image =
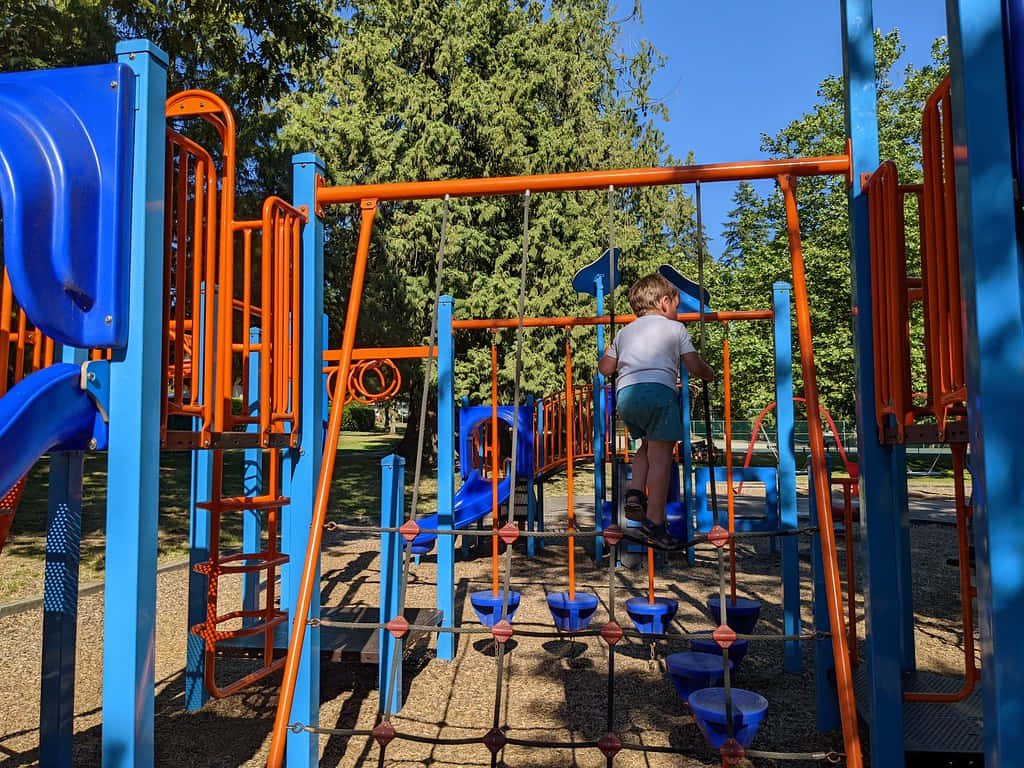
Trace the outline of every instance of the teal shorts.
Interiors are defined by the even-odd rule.
[[[631,438],[636,439],[646,438],[650,440],[665,442],[677,442],[684,438],[680,406],[676,390],[657,383],[640,383],[625,387],[617,393],[617,409],[619,417],[626,423]]]

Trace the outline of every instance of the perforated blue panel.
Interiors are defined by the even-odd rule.
[[[132,72],[120,64],[0,75],[0,199],[4,215],[4,255],[16,298],[34,324],[57,341],[77,347],[124,347],[127,338],[128,258],[135,90]]]

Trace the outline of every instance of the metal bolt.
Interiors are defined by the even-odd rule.
[[[113,319],[111,315],[106,315],[104,319],[105,323],[107,324],[111,324]]]
[[[95,382],[97,377],[95,373],[93,372],[88,372],[87,376],[87,380],[90,382]]]
[[[130,60],[134,60],[136,58],[136,54],[134,52],[129,54],[129,58]]]
[[[110,80],[109,87],[112,89],[116,89],[118,85],[117,81],[112,80],[111,82]]]
[[[94,450],[98,447],[98,442],[96,438],[90,438],[88,445],[89,450]]]

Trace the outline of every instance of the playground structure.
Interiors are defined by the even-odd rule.
[[[341,409],[332,409],[323,462],[322,222],[314,215],[319,205],[359,203],[363,222],[333,396],[344,403],[356,357],[356,323],[376,202],[467,194],[504,194],[752,178],[778,178],[789,214],[794,290],[812,445],[812,469],[847,765],[860,765],[855,705],[868,723],[873,764],[901,764],[915,696],[900,681],[914,667],[906,523],[896,511],[906,508],[904,444],[918,440],[949,440],[962,478],[963,445],[969,438],[974,482],[973,515],[978,554],[976,587],[963,555],[965,646],[969,645],[970,589],[977,589],[983,656],[980,678],[969,656],[965,689],[980,681],[986,763],[1013,766],[1024,753],[1019,721],[1021,691],[1019,554],[1021,493],[1011,474],[1019,459],[1020,360],[1024,359],[1019,245],[1013,208],[1013,111],[1022,109],[1019,7],[975,0],[951,4],[952,79],[925,112],[925,182],[921,189],[901,189],[891,166],[878,167],[870,2],[843,6],[851,153],[836,158],[343,188],[321,187],[322,165],[313,155],[296,156],[293,203],[270,199],[259,222],[234,222],[231,178],[214,181],[212,158],[184,139],[172,139],[178,160],[165,160],[165,111],[208,119],[221,134],[224,158],[232,157],[230,111],[209,94],[190,93],[164,103],[162,53],[144,43],[123,44],[111,68],[0,77],[1,154],[12,170],[0,179],[5,218],[5,257],[11,285],[3,285],[0,354],[15,349],[15,385],[0,398],[0,509],[15,508],[23,472],[46,450],[102,449],[109,433],[108,544],[107,603],[122,606],[107,616],[104,652],[104,765],[152,763],[153,645],[158,446],[196,450],[194,560],[211,584],[193,596],[199,658],[189,660],[190,707],[210,688],[223,695],[245,682],[217,683],[211,644],[229,632],[263,635],[266,675],[278,667],[270,646],[274,628],[287,619],[294,629],[283,686],[272,761],[285,752],[284,727],[295,721],[316,727],[318,626],[317,565]],[[869,639],[867,659],[854,680],[843,621],[802,268],[793,176],[813,173],[848,175],[851,185],[859,402],[876,405],[876,420],[860,413],[858,459]],[[70,719],[61,714],[73,652],[43,694],[42,762],[70,765]],[[926,266],[919,282],[905,275],[897,199],[908,192],[935,202],[927,222]],[[930,372],[927,401],[915,404],[906,387],[905,301],[924,300]],[[281,595],[221,617],[208,601],[220,575],[244,570],[250,585],[281,573]],[[58,101],[79,116],[89,111],[74,92],[108,94],[117,103],[96,107],[98,121],[56,136],[50,147],[76,171],[56,179],[33,146],[34,135],[77,123],[51,113]],[[224,450],[270,450],[264,481],[233,496],[217,484]],[[452,593],[454,489],[440,484],[437,516],[438,594]],[[44,628],[45,643],[74,648],[75,594],[65,588],[70,575],[57,569],[46,584],[61,606]],[[63,453],[51,467],[51,507],[74,511],[81,453]],[[219,555],[216,519],[229,509],[247,516],[247,554],[233,560]],[[316,762],[315,734],[288,734],[289,764]],[[238,420],[230,411],[234,380],[256,388],[258,407]],[[59,216],[68,184],[97,202],[78,218]],[[439,455],[453,458],[454,410],[441,405]],[[101,180],[75,165],[102,135],[114,144],[99,150]],[[400,526],[385,525],[385,560],[401,560]],[[438,657],[451,658],[457,628],[441,623]],[[958,537],[966,541],[967,503],[958,479]],[[612,615],[602,631],[613,663],[619,628]],[[598,746],[609,758],[626,745],[613,733]],[[437,334],[437,361],[451,357],[451,335]],[[246,260],[241,282],[232,273],[237,237]],[[160,414],[194,419],[192,430],[172,429]],[[73,524],[56,530],[76,552]],[[384,747],[389,738],[386,716],[375,735]],[[492,631],[497,641],[513,630],[499,620]],[[503,743],[492,729],[480,739],[490,747]],[[439,319],[451,321],[451,302],[441,301]],[[269,548],[261,550],[256,522],[264,526]],[[405,634],[399,624],[381,619],[394,636]],[[231,619],[243,620],[243,630],[220,628]],[[110,241],[95,243],[82,232],[99,232]],[[615,530],[607,528],[603,543],[615,547]],[[1012,62],[1008,84],[1003,52]]]

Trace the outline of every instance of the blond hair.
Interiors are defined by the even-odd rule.
[[[672,283],[659,273],[652,273],[641,278],[632,285],[629,292],[629,303],[634,313],[639,316],[656,310],[658,305],[662,298],[671,297],[678,295],[678,290]]]

